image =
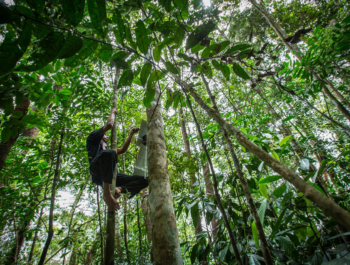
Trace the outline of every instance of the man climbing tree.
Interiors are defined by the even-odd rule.
[[[123,146],[116,151],[108,148],[106,144],[109,138],[106,134],[108,130],[112,129],[118,110],[113,108],[109,117],[105,125],[99,129],[92,132],[88,137],[86,143],[90,166],[90,173],[93,182],[103,187],[104,194],[103,197],[108,206],[115,211],[121,207],[111,194],[110,187],[112,183],[113,173],[118,159],[118,155],[125,153],[128,149],[133,135],[139,131],[138,127],[131,129],[130,134]],[[115,196],[117,199],[121,193],[130,193],[130,198],[135,195],[148,186],[148,178],[141,176],[131,176],[117,173]]]

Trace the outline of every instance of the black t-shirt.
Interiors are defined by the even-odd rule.
[[[92,132],[88,137],[86,142],[86,146],[88,153],[89,163],[102,151],[103,151],[102,143],[102,139],[104,134],[103,131],[103,127],[101,127],[101,128]]]

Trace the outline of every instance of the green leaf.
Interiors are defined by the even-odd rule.
[[[105,0],[87,0],[87,2],[88,10],[92,25],[93,25],[99,35],[102,37],[105,35],[103,30],[102,23],[106,17],[106,4]]]
[[[75,67],[81,63],[81,62],[87,58],[95,51],[98,46],[98,43],[92,40],[86,39],[84,39],[83,44],[83,46],[79,52],[75,55],[66,59],[65,62],[65,64],[66,66]]]
[[[118,30],[114,31],[114,32],[119,43],[124,44],[124,39],[126,39],[126,28],[120,12],[119,13],[118,9],[115,9],[114,14],[114,16],[116,20],[118,28]]]
[[[252,224],[252,230],[253,238],[255,243],[258,248],[260,247],[259,242],[258,232],[256,226],[255,221],[253,221]]]
[[[98,55],[101,60],[106,63],[110,62],[110,60],[112,56],[113,50],[111,46],[107,44],[105,44],[100,48],[100,52],[99,55]]]
[[[185,31],[180,25],[177,29],[177,30],[174,37],[174,41],[177,46],[177,47],[181,47],[183,41],[185,37]]]
[[[118,88],[124,87],[131,86],[133,79],[133,74],[132,70],[128,69],[127,69],[125,70],[124,70],[119,80],[118,84]]]
[[[190,62],[191,62],[191,58],[185,54],[181,53],[178,53],[177,55],[178,57]]]
[[[282,146],[287,143],[287,142],[291,137],[291,135],[284,137],[281,141],[279,145]]]
[[[147,82],[147,80],[150,74],[152,68],[152,64],[150,63],[146,63],[142,68],[140,76],[140,78],[142,86],[145,86]]]
[[[350,15],[346,17],[341,23],[344,24],[350,24]]]
[[[75,27],[80,23],[84,16],[84,14],[85,0],[62,0],[62,4],[63,10],[65,16],[71,24]]]
[[[10,32],[6,33],[5,38],[2,43],[0,47],[0,76],[6,73],[11,71],[16,65],[23,55],[27,48],[31,40],[32,33],[30,24],[25,23],[23,28],[21,34],[18,39],[12,40],[13,36]]]
[[[224,261],[225,258],[227,254],[227,252],[229,248],[228,244],[227,246],[224,247],[219,253],[219,257],[220,261]]]
[[[195,228],[197,226],[198,218],[198,203],[195,204],[195,205],[191,207],[191,215],[193,222]]]
[[[262,196],[267,199],[269,198],[266,186],[266,184],[259,184],[259,190]]]
[[[286,122],[293,119],[294,118],[296,117],[293,115],[291,115],[281,121]]]
[[[226,64],[221,64],[220,66],[220,70],[225,78],[227,79],[225,80],[229,80],[230,78],[230,70],[229,66],[225,65]]]
[[[72,93],[73,92],[68,89],[64,89],[60,91],[59,90],[59,94],[66,95],[71,95]]]
[[[282,197],[287,188],[286,185],[287,184],[283,184],[277,188],[273,191],[273,195],[277,197]]]
[[[294,248],[292,243],[288,237],[280,236],[276,237],[276,240],[283,250],[286,251],[287,254],[291,254],[293,252]]]
[[[152,102],[154,99],[155,94],[156,92],[154,88],[147,88],[143,101],[143,102],[145,106],[146,107],[150,107]]]
[[[272,239],[277,232],[281,224],[284,219],[283,219],[286,212],[287,208],[284,208],[276,222],[274,226],[273,227],[272,234],[271,232],[271,237]]]
[[[118,58],[114,59],[112,59],[114,63],[117,68],[125,69],[129,69],[130,68],[128,63],[125,60]]]
[[[282,178],[281,176],[275,175],[276,176],[272,176],[262,179],[259,180],[258,184],[264,184],[276,181]]]
[[[267,200],[265,200],[267,199],[263,200],[259,208],[258,213],[262,226],[264,226],[264,219],[267,206]],[[265,195],[264,197],[266,198]],[[260,185],[259,186],[260,188]]]
[[[12,132],[10,127],[7,126],[2,130],[1,135],[1,141],[2,143],[6,143],[10,138],[11,136],[11,132]]]
[[[148,50],[149,42],[147,31],[144,24],[142,20],[138,20],[136,24],[136,30],[135,28],[136,38],[136,42],[137,46],[139,49],[143,54],[147,54]]]
[[[247,44],[239,44],[237,45],[236,45],[228,49],[225,53],[225,55],[227,54],[231,54],[237,51],[243,51],[248,49],[251,48],[251,45]]]
[[[160,60],[160,51],[159,46],[156,46],[153,50],[153,57],[156,62],[159,62]]]
[[[188,37],[186,43],[186,50],[193,48],[195,46],[207,36],[214,30],[216,26],[214,22],[212,21],[210,21],[206,23],[197,27]]]
[[[237,75],[245,80],[249,80],[250,78],[250,77],[242,67],[237,63],[233,63],[233,70],[235,73]]]
[[[26,1],[31,8],[35,10],[38,14],[41,14],[43,12],[45,5],[45,0],[26,0]]]
[[[173,0],[174,3],[176,7],[178,7],[181,11],[185,11],[184,10],[186,6],[186,2],[189,0]]]
[[[41,49],[30,56],[29,61],[33,60],[33,63],[28,65],[21,65],[14,70],[18,71],[22,71],[27,72],[36,71],[42,68],[57,58],[59,53],[62,48],[64,44],[64,37],[62,33],[58,32],[51,32],[45,39],[41,41],[39,45]]]
[[[178,70],[177,69],[171,62],[167,61],[166,61],[165,65],[167,70],[172,73],[175,74],[179,74]]]
[[[58,56],[61,59],[68,58],[76,54],[83,46],[83,42],[81,38],[74,35],[71,35],[67,37],[61,50]]]
[[[280,159],[277,153],[273,151],[271,155],[272,157],[279,161],[280,161]]]

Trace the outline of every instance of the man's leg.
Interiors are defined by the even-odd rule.
[[[119,209],[120,209],[120,205],[118,203],[112,195],[111,190],[110,191],[113,177],[113,173],[117,162],[117,156],[115,151],[110,149],[102,152],[99,156],[99,167],[101,174],[102,177],[104,194],[103,197],[106,203],[109,207],[110,209],[115,211]],[[116,197],[120,197],[120,193],[119,189],[116,189]]]
[[[118,173],[116,186],[121,187],[122,189],[122,193],[126,193],[129,192],[130,194],[130,198],[132,197],[148,186],[148,178],[146,178],[142,176],[136,176],[138,175],[132,176]]]

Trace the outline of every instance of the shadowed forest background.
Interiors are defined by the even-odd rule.
[[[0,264],[7,264],[244,264],[259,265],[286,264],[339,265],[350,264],[350,138],[350,3],[346,0],[214,0],[208,3],[197,0],[17,0],[0,2],[0,207]],[[102,198],[103,191],[91,182],[86,146],[87,135],[104,125],[113,106],[119,110],[113,130],[116,135],[108,145],[121,147],[133,126],[140,126],[142,119],[148,122],[147,148],[149,187],[129,201],[124,195],[118,199],[122,207],[116,214],[109,212]],[[133,140],[128,151],[119,157],[118,168],[119,173],[132,174],[139,149]]]

